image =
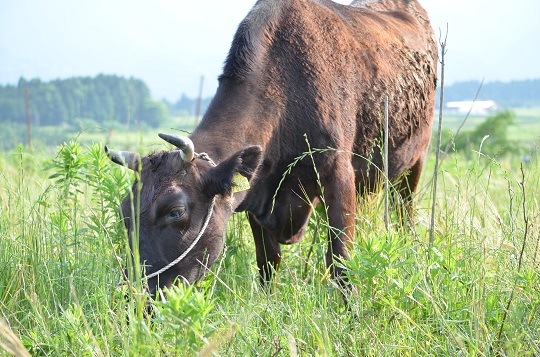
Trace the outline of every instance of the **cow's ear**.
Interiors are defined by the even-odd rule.
[[[229,195],[237,190],[242,190],[249,189],[248,181],[252,178],[260,162],[262,154],[262,148],[259,146],[249,146],[237,152],[209,171],[203,178],[204,191],[211,197],[218,194],[223,195]]]

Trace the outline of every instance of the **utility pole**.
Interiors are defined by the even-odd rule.
[[[204,82],[204,76],[201,76],[200,81],[199,91],[199,95],[197,100],[195,118],[195,126],[193,127],[196,127],[198,123],[201,109],[202,95],[203,88]]]
[[[25,88],[25,96],[26,112],[27,132],[27,143],[30,150],[31,152],[32,150],[32,137],[31,126],[30,105],[30,101],[29,90],[27,86]]]
[[[128,106],[127,111],[127,123],[126,127],[127,131],[126,133],[127,143],[127,150],[131,149],[130,148],[130,134],[131,116],[131,106]]]

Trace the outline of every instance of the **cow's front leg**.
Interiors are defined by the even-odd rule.
[[[332,275],[336,279],[340,286],[344,286],[345,280],[342,270],[335,262],[348,258],[348,250],[352,244],[352,240],[354,236],[354,228],[356,208],[356,191],[354,171],[350,161],[342,160],[330,178],[330,176],[323,182],[324,188],[324,203],[327,207],[328,222],[330,226],[329,237],[329,243],[326,258],[326,264],[331,270]]]
[[[263,286],[270,282],[274,271],[278,270],[281,259],[281,250],[280,245],[274,238],[269,231],[265,230],[253,216],[250,212],[248,216],[255,242],[257,263],[260,274],[260,281]]]

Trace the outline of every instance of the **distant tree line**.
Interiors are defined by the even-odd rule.
[[[129,120],[133,123],[144,123],[154,128],[168,118],[167,107],[163,103],[152,99],[148,87],[142,80],[111,75],[99,75],[95,77],[77,77],[44,82],[38,79],[27,80],[21,77],[17,85],[10,85],[0,86],[0,122],[26,123],[26,109],[25,91],[28,90],[31,119],[34,125],[77,125],[81,120],[102,125],[114,123],[125,123]]]
[[[523,107],[531,107],[540,106],[540,79],[524,80],[505,82],[496,81],[484,83],[478,95],[478,100],[492,100],[504,107],[510,108]],[[481,81],[464,81],[453,83],[455,84],[445,86],[444,98],[446,102],[455,101],[472,100],[480,87]],[[440,95],[438,91],[437,97]]]
[[[197,105],[198,99],[190,98],[184,94],[174,103],[164,100],[165,105],[166,104],[169,111],[170,115],[177,116],[195,116],[197,113]],[[208,107],[212,99],[212,97],[201,98],[200,110],[199,115],[203,115]]]
[[[184,94],[175,102],[153,100],[147,86],[142,80],[111,75],[99,75],[95,77],[76,77],[45,82],[38,79],[27,80],[21,77],[17,85],[8,85],[0,86],[0,123],[18,123],[22,124],[26,122],[25,91],[29,91],[31,120],[34,125],[78,125],[82,122],[106,126],[130,123],[155,127],[163,123],[171,116],[195,116],[198,98],[190,98]],[[484,83],[477,100],[494,100],[501,106],[510,108],[515,107],[540,106],[540,79],[519,81]],[[480,85],[480,81],[466,81],[453,84],[445,87],[445,101],[472,100]],[[205,112],[212,98],[208,97],[201,99],[200,116]]]

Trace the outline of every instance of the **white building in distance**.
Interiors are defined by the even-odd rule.
[[[481,101],[456,101],[446,102],[445,109],[448,114],[466,114],[470,111],[470,115],[485,115],[493,112],[500,109],[496,102],[491,100],[485,100]]]

